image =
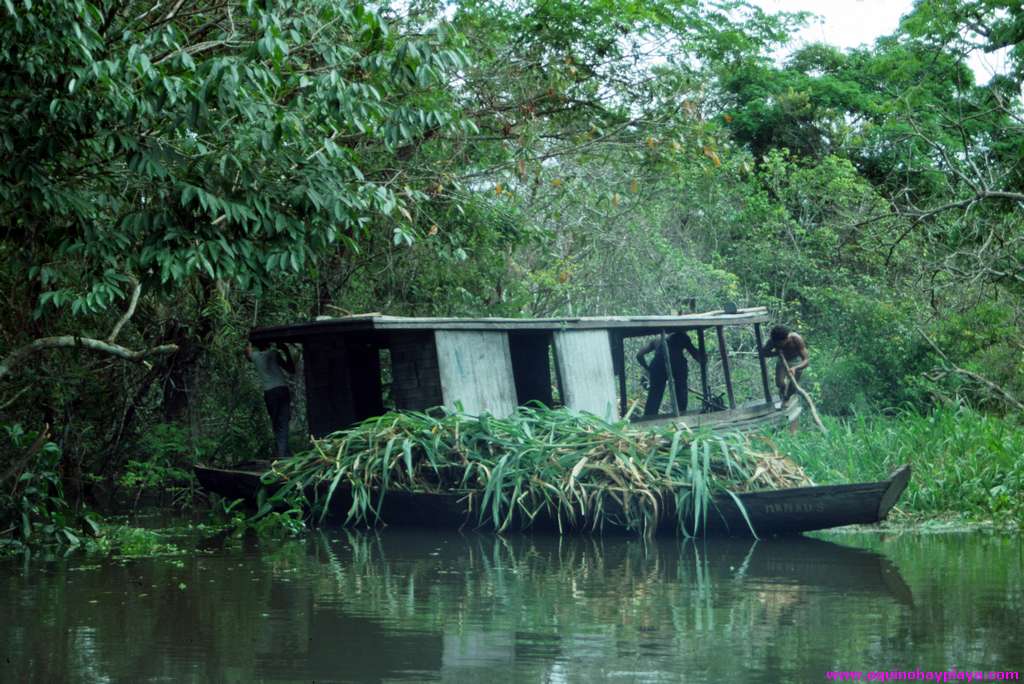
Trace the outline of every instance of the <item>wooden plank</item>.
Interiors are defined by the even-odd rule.
[[[659,342],[661,352],[664,356],[665,364],[665,371],[667,374],[667,386],[669,391],[670,401],[673,416],[680,416],[679,404],[680,398],[677,396],[675,378],[670,352],[666,340],[665,333],[663,330],[660,335]]]
[[[408,334],[393,336],[388,345],[391,359],[392,377],[391,393],[396,409],[422,410],[440,405],[444,403],[433,334],[428,331]]]
[[[507,334],[503,332],[438,330],[434,333],[442,389],[445,405],[454,409],[456,400],[461,403],[465,412],[474,416],[486,412],[498,417],[505,417],[514,413],[517,404],[510,349]]]
[[[325,318],[300,324],[259,328],[251,332],[250,340],[254,342],[296,342],[312,336],[341,334],[357,332],[420,330],[488,330],[501,331],[524,330],[619,329],[690,329],[720,325],[731,326],[767,322],[769,318],[767,309],[763,307],[738,309],[737,314],[729,314],[719,311],[673,316],[650,316],[517,319],[513,318],[423,318],[368,315],[338,318]]]
[[[772,398],[769,384],[766,360],[764,354],[763,340],[760,323],[756,323],[754,326],[760,369],[764,395],[766,403],[772,404]]]
[[[706,344],[705,333],[704,329],[698,329],[698,349],[700,353],[700,357],[699,361],[700,367],[701,385],[703,398],[702,401],[702,408],[707,405],[711,400],[708,380],[707,365]]]
[[[625,359],[624,338],[618,331],[610,332],[611,337],[614,371],[618,379],[619,403],[619,415],[624,416],[628,409]]]
[[[735,409],[736,405],[735,401],[728,356],[724,335],[724,330],[722,326],[716,326],[716,330],[722,363],[723,373],[726,385],[727,393],[731,410]]]
[[[798,417],[803,410],[798,397],[794,396],[790,398],[781,410],[775,409],[773,405],[763,403],[745,404],[736,408],[708,413],[686,413],[676,418],[662,417],[655,419],[635,421],[634,426],[643,429],[674,423],[680,425],[685,425],[691,429],[735,429],[742,430],[776,424],[787,424]]]
[[[636,328],[658,328],[689,329],[719,325],[747,325],[770,320],[766,310],[741,310],[736,314],[731,315],[718,313],[674,316],[624,317],[601,317],[566,319],[519,319],[501,318],[479,319],[462,319],[379,317],[372,320],[374,329],[381,330],[410,329],[456,329],[507,330],[524,329],[547,330]],[[322,321],[314,324],[329,324],[334,321]]]
[[[340,340],[322,339],[303,343],[303,364],[306,394],[307,425],[313,437],[320,437],[347,426],[355,420],[355,411],[351,389],[352,384],[349,372],[349,360],[345,344]]]
[[[586,411],[608,420],[617,419],[615,379],[609,334],[608,330],[569,330],[554,333],[555,351],[561,379],[564,405],[578,411]]]

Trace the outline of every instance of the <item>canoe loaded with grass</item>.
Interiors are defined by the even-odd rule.
[[[262,511],[286,505],[303,505],[321,520],[333,519],[352,524],[415,524],[568,531],[583,530],[761,535],[796,532],[883,520],[907,484],[910,470],[904,466],[883,482],[815,487],[797,465],[777,454],[768,441],[743,435],[753,429],[793,422],[801,410],[796,396],[780,408],[774,406],[761,347],[765,308],[675,316],[556,319],[428,319],[367,315],[255,330],[252,341],[300,343],[303,348],[307,413],[313,448],[286,460],[224,469],[196,467],[202,485],[229,498],[256,501]],[[632,396],[627,351],[634,338],[663,339],[676,331],[694,335],[702,356],[689,382],[699,385],[692,411],[669,381],[669,413],[637,417],[634,412],[640,398]]]

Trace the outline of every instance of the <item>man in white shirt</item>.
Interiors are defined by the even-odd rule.
[[[255,352],[250,343],[245,350],[246,357],[253,363],[264,391],[264,397],[275,440],[274,458],[286,458],[289,454],[289,432],[291,400],[287,379],[282,371],[295,373],[295,366],[288,347],[278,342],[272,350],[267,343],[257,343]]]

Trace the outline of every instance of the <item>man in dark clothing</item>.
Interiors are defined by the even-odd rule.
[[[257,343],[257,351],[252,350],[252,344],[246,346],[245,355],[254,365],[264,390],[264,397],[275,440],[275,458],[284,458],[289,455],[290,393],[287,380],[282,372],[295,373],[295,365],[287,346],[279,343],[272,350],[267,343]]]
[[[640,350],[636,356],[637,362],[649,372],[650,381],[644,415],[653,416],[658,414],[667,382],[668,370],[665,355],[665,348],[667,347],[672,370],[676,400],[680,413],[685,412],[688,404],[688,362],[684,350],[697,361],[703,363],[705,359],[693,345],[687,333],[682,331],[667,335],[662,346],[662,336],[656,337]],[[655,355],[652,362],[648,365],[646,357],[653,351]]]

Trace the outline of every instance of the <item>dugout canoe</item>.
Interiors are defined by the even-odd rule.
[[[785,535],[857,524],[873,524],[885,519],[909,483],[911,472],[910,465],[902,465],[883,481],[850,484],[817,486],[735,493],[759,537]],[[397,491],[388,491],[380,508],[380,523],[388,525],[452,528],[478,526],[479,493],[472,495],[466,492],[426,493]],[[264,485],[260,479],[265,467],[256,462],[227,469],[196,465],[194,471],[201,485],[206,489],[231,500],[241,499],[255,504]],[[751,531],[739,506],[730,494],[722,493],[714,496],[704,526],[696,530],[697,534],[721,536],[751,536]],[[328,513],[332,519],[343,521],[352,504],[351,491],[340,485],[331,499]],[[663,534],[680,533],[673,500],[665,498],[656,531]],[[528,527],[537,530],[558,530],[558,520],[541,512]],[[604,532],[622,531],[614,525],[616,502],[610,497],[606,499]],[[578,530],[592,530],[592,521],[583,521]],[[512,529],[523,529],[527,526],[518,520]],[[275,486],[271,484],[265,487],[271,495]]]

